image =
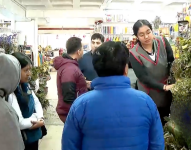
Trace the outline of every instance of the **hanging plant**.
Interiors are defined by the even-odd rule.
[[[154,29],[159,29],[159,27],[162,23],[162,22],[159,16],[156,16],[154,21],[152,22],[154,25]]]

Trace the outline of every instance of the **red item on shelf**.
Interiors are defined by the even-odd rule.
[[[62,49],[59,50],[59,55],[61,56],[63,54],[64,50]]]

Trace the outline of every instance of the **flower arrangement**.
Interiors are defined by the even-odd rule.
[[[10,36],[4,35],[0,36],[0,48],[4,49],[6,54],[11,54],[12,52],[16,52],[17,50],[17,46],[13,43],[15,42],[13,42],[17,35],[15,34],[13,35],[8,35]]]

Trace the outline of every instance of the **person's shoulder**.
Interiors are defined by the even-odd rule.
[[[86,106],[86,105],[90,100],[91,99],[94,92],[95,91],[91,91],[86,93],[85,93],[80,96],[76,99],[72,105],[74,108],[75,109],[79,108],[80,106],[81,108]]]
[[[134,47],[130,49],[129,50],[130,54],[133,54],[131,53],[136,52],[137,48],[138,48],[139,44],[135,44],[137,45],[134,45]]]
[[[166,37],[162,36],[155,36],[154,40],[155,39],[160,40],[160,41],[167,40]]]
[[[147,105],[153,104],[154,102],[149,95],[144,92],[137,90],[136,90],[132,88],[131,87],[131,92],[129,92],[133,95],[134,95],[135,98],[146,102]]]
[[[85,59],[91,56],[91,51],[86,52],[83,56],[82,59]]]

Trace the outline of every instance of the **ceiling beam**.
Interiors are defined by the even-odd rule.
[[[100,5],[101,7],[102,3],[100,2],[80,2],[80,5],[88,5],[86,6],[91,5]]]
[[[36,5],[43,5],[47,2],[45,1],[46,2],[41,1],[23,1],[21,4],[25,6]],[[73,5],[73,2],[69,2],[67,1],[65,2],[66,1],[61,2],[63,1],[58,2],[54,2],[54,1],[50,4],[53,5]],[[50,2],[49,1],[49,3],[50,3]]]
[[[73,0],[73,9],[79,9],[80,7],[80,0]]]
[[[44,10],[41,9],[37,10],[27,10],[26,13],[26,17],[29,18],[85,18],[83,17],[88,18],[102,18],[104,13],[103,12],[102,10],[73,10],[69,9],[71,10]]]
[[[144,1],[142,0],[134,0],[134,5],[138,5],[142,3]]]
[[[135,0],[132,7],[131,8],[132,11],[139,11],[139,8],[141,4],[143,1],[144,0]]]
[[[42,3],[45,4],[45,7],[50,8],[52,7],[52,5],[50,1],[51,0],[41,0]]]
[[[113,0],[104,0],[100,8],[101,10],[106,9],[107,9],[107,8],[112,1]]]
[[[179,1],[177,0],[178,1],[174,0],[168,0],[164,1],[163,5],[166,6],[167,6],[173,3]]]

